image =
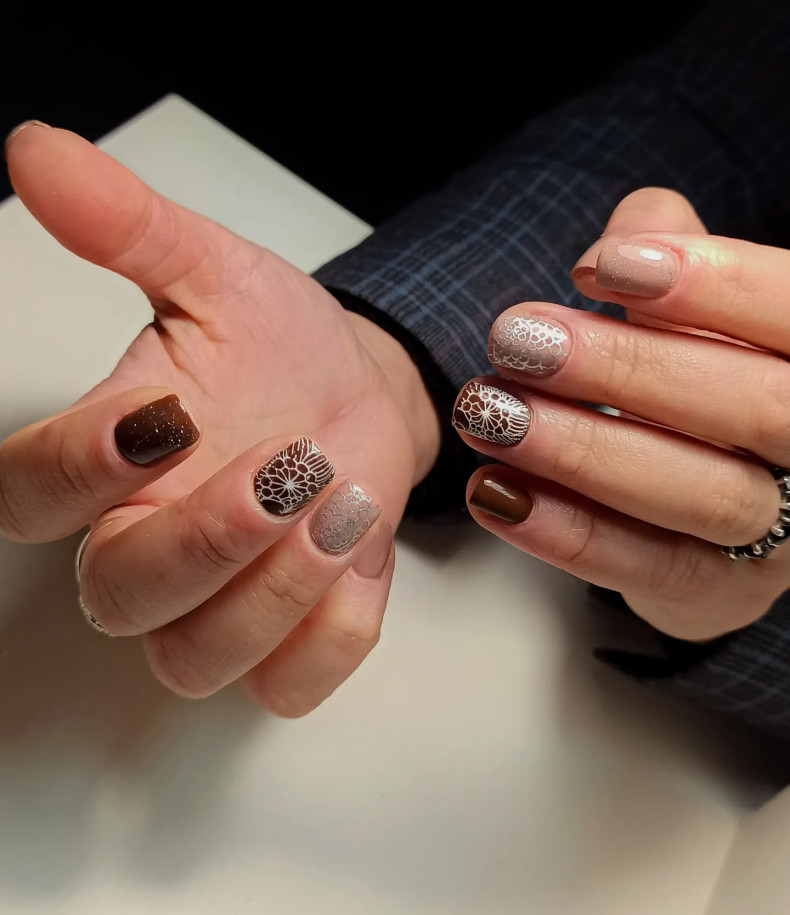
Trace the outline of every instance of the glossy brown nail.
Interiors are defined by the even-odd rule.
[[[315,511],[310,521],[310,533],[313,540],[320,549],[331,554],[345,554],[364,535],[377,519],[380,513],[380,507],[355,483],[348,481],[339,486]]]
[[[278,516],[289,515],[307,504],[329,484],[334,476],[334,466],[312,440],[304,436],[276,454],[257,472],[254,482],[255,495],[262,506],[271,513]]]
[[[497,387],[472,381],[467,383],[461,391],[455,405],[452,422],[454,427],[476,437],[496,444],[513,445],[521,441],[529,428],[530,420],[530,412],[526,404],[518,398]]]
[[[658,298],[667,294],[673,286],[680,271],[680,258],[671,248],[651,242],[642,244],[625,239],[612,238],[605,241],[598,257],[595,275],[596,284],[602,289],[647,298]]]
[[[123,457],[135,464],[145,466],[152,464],[189,447],[198,441],[200,433],[180,399],[173,394],[147,404],[123,417],[116,426],[114,433],[117,449]]]
[[[535,316],[524,317],[513,315],[507,315],[499,317],[493,327],[489,344],[489,359],[493,366],[519,371],[537,377],[553,375],[565,364],[569,350],[569,336],[563,328],[541,317]]]
[[[506,484],[489,475],[484,475],[479,478],[469,499],[470,506],[507,523],[514,524],[520,523],[526,520],[532,511],[534,503],[532,497],[527,493],[516,488],[510,484]]]

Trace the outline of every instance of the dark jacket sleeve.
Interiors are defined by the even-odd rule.
[[[569,269],[602,229],[612,209],[627,193],[647,185],[667,186],[687,195],[712,233],[787,246],[790,235],[790,6],[783,0],[720,0],[709,5],[671,44],[621,69],[608,82],[536,119],[482,161],[379,228],[367,241],[321,268],[316,277],[349,306],[384,324],[414,354],[443,417],[448,418],[452,395],[470,375],[490,373],[485,342],[492,320],[505,308],[523,300],[546,300],[594,310],[611,309],[582,298],[570,282]],[[691,655],[669,639],[663,662],[615,655],[606,659],[631,673],[790,738],[790,601],[782,600],[762,621]],[[412,501],[413,510],[441,511],[463,498],[463,480],[473,459],[461,453],[448,426],[438,467]]]

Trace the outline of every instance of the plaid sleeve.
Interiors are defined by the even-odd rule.
[[[344,301],[386,324],[424,366],[439,409],[447,414],[446,400],[471,375],[488,372],[485,341],[492,321],[504,308],[523,300],[548,300],[597,311],[610,309],[581,298],[567,273],[581,252],[599,235],[612,208],[628,193],[647,184],[671,187],[687,195],[713,233],[787,246],[790,235],[790,53],[790,6],[783,0],[713,1],[674,42],[623,69],[604,85],[531,122],[491,155],[380,227],[367,241],[321,268],[316,277]],[[651,658],[603,649],[598,655],[629,674],[790,739],[790,591],[762,619],[740,632],[700,649],[665,639],[666,658]],[[464,493],[454,476],[469,472],[449,446],[449,434],[434,477]],[[443,509],[447,493],[427,480],[428,509]]]

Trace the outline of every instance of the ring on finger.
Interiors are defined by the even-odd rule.
[[[769,468],[777,483],[780,496],[780,508],[778,518],[763,537],[747,545],[723,547],[722,552],[734,561],[741,561],[749,559],[766,559],[771,555],[774,549],[790,537],[790,469],[777,467]]]

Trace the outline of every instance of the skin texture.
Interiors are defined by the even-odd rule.
[[[305,435],[313,439],[338,471],[332,487],[350,478],[381,505],[382,523],[397,525],[411,487],[430,469],[438,447],[438,423],[417,371],[400,345],[368,321],[348,314],[320,285],[275,255],[162,198],[109,157],[68,131],[31,125],[16,133],[5,150],[10,174],[19,197],[45,228],[74,253],[131,279],[151,301],[153,321],[131,345],[111,375],[65,413],[18,432],[0,447],[0,532],[29,543],[60,537],[90,522],[93,530],[80,567],[86,608],[112,634],[145,634],[146,649],[155,675],[182,695],[201,696],[242,675],[254,698],[281,715],[300,715],[314,707],[360,663],[377,639],[393,565],[392,552],[376,542],[375,579],[352,571],[378,524],[340,558],[321,552],[308,535],[309,512],[320,500],[280,521],[268,517],[253,493],[254,474],[279,451]],[[158,398],[178,396],[201,432],[200,441],[149,466],[138,466],[120,457],[112,433],[119,419]],[[271,624],[250,634],[245,605]],[[246,591],[238,585],[247,569],[251,582]],[[235,639],[245,650],[226,652]]]
[[[568,337],[563,364],[547,377],[519,367],[516,335],[507,334],[507,359],[494,359],[504,379],[475,379],[479,383],[495,385],[526,403],[532,420],[523,441],[509,447],[461,432],[469,445],[509,466],[484,468],[471,479],[467,496],[473,517],[483,526],[519,548],[594,583],[620,591],[633,610],[662,631],[687,640],[705,640],[742,627],[759,618],[790,585],[790,548],[781,545],[768,560],[734,563],[721,553],[720,545],[743,545],[763,536],[779,515],[779,491],[766,465],[790,466],[790,426],[787,421],[790,339],[785,306],[790,285],[790,252],[708,235],[687,200],[674,192],[648,187],[629,196],[615,210],[603,236],[580,259],[572,274],[579,290],[592,299],[615,302],[627,308],[628,323],[554,304],[529,302],[510,309],[493,325],[492,344],[501,339],[515,318],[523,324],[537,318],[562,328]],[[533,501],[531,513],[522,521],[497,517],[479,497],[483,478]],[[617,417],[582,408],[577,401],[604,403],[620,410]],[[649,268],[637,262],[646,252],[654,251]],[[672,269],[659,266],[668,251]]]

